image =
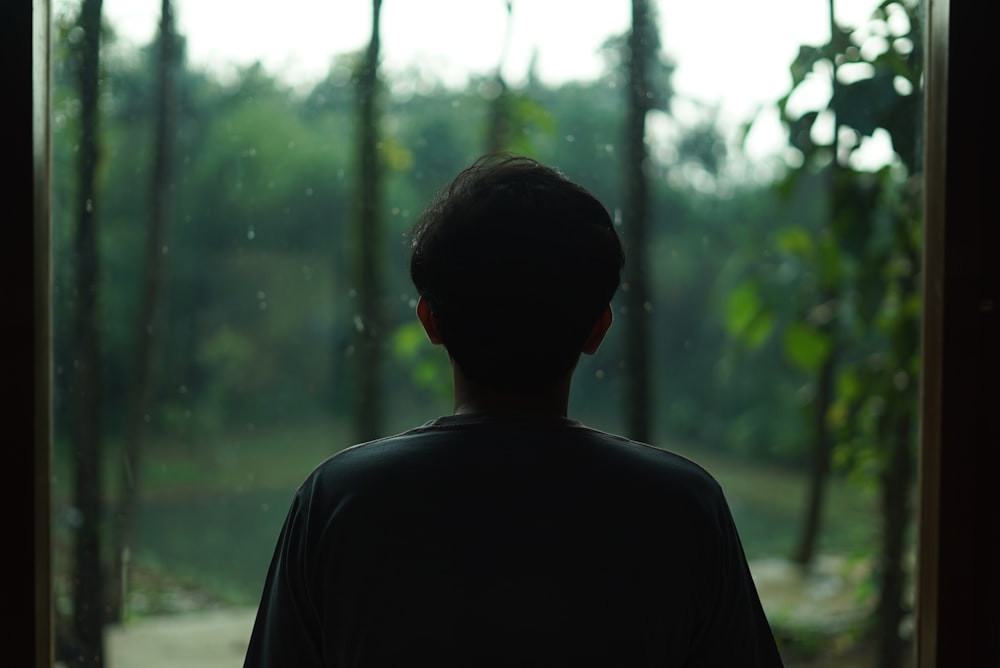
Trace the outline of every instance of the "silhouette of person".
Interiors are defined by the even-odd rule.
[[[454,412],[403,433],[347,448],[320,464],[299,487],[279,536],[246,657],[245,668],[416,666],[774,667],[782,665],[723,492],[715,480],[694,462],[659,448],[590,428],[567,417],[571,376],[581,354],[594,354],[612,323],[610,302],[619,285],[625,255],[609,215],[598,199],[557,171],[521,156],[487,155],[459,174],[432,202],[412,230],[410,273],[420,297],[415,311],[431,342],[445,346],[454,379]]]

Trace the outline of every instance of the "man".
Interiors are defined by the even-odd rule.
[[[613,321],[609,303],[618,286],[625,255],[606,209],[589,193],[554,170],[519,156],[486,156],[458,175],[421,216],[412,233],[411,276],[419,294],[417,315],[432,343],[443,345],[452,363],[455,413],[399,435],[348,448],[322,463],[298,489],[277,543],[246,658],[245,667],[439,666],[773,667],[781,664],[721,488],[708,473],[679,455],[588,428],[567,418],[570,378],[581,354],[594,354]]]

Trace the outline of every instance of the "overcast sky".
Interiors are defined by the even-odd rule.
[[[663,47],[678,63],[673,83],[680,94],[721,107],[724,118],[735,123],[746,120],[758,105],[771,103],[790,87],[789,66],[800,44],[821,44],[829,35],[828,0],[657,0]],[[191,62],[224,72],[259,59],[269,70],[293,82],[318,80],[328,69],[334,54],[359,50],[370,35],[371,2],[363,0],[174,0],[179,28],[187,38]],[[469,73],[484,73],[495,68],[503,46],[506,23],[506,0],[383,0],[381,21],[384,67],[392,73],[416,63],[448,82],[461,83]],[[632,4],[626,0],[513,0],[513,30],[504,74],[513,85],[524,78],[533,54],[537,53],[537,74],[548,83],[596,77],[603,65],[597,50],[607,37],[627,30]],[[160,0],[104,0],[104,14],[125,40],[147,43],[156,30]],[[878,4],[877,0],[836,0],[839,21],[853,26],[863,22]],[[61,0],[56,4],[73,6],[79,0]]]

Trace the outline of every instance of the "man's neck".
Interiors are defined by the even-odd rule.
[[[454,414],[463,414],[487,412],[500,413],[506,412],[533,413],[563,417],[567,417],[570,383],[570,376],[553,387],[540,392],[524,393],[504,393],[495,391],[465,377],[459,369],[455,368],[453,373],[455,394],[454,407]]]

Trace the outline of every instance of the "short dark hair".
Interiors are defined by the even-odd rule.
[[[492,389],[512,393],[548,389],[571,372],[596,321],[617,290],[625,260],[622,246],[606,208],[589,192],[557,171],[530,158],[507,154],[486,154],[456,176],[434,199],[412,229],[410,271],[414,285],[433,313],[443,344],[466,376]]]

